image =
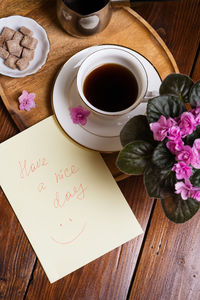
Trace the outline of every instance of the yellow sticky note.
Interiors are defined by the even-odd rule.
[[[70,140],[62,131],[56,121],[54,115],[37,124],[8,140],[0,145],[0,183],[10,203],[34,249],[50,281],[53,282],[81,267],[142,233],[141,228],[99,153],[85,149]]]

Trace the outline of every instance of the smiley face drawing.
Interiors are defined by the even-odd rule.
[[[70,244],[76,241],[83,233],[84,232],[87,225],[86,221],[82,224],[75,222],[76,223],[74,227],[73,224],[73,220],[70,216],[68,219],[58,225],[60,230],[58,230],[56,236],[58,237],[52,236],[50,236],[51,240],[57,244],[66,245]],[[66,239],[66,231],[69,230],[70,228],[70,235],[69,239],[64,240],[63,235]],[[70,225],[72,226],[69,226]]]

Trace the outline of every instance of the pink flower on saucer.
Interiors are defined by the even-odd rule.
[[[35,108],[36,105],[34,100],[36,95],[34,94],[36,93],[28,93],[27,91],[23,90],[22,95],[18,98],[19,104],[19,108],[20,110],[24,110],[28,111],[33,108]]]
[[[85,109],[81,106],[80,105],[76,107],[70,109],[71,115],[72,120],[74,124],[80,124],[84,126],[85,124],[86,126],[88,116],[90,115],[90,111],[86,109]]]

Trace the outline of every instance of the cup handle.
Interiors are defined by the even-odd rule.
[[[159,96],[159,92],[156,90],[152,90],[154,91],[148,91],[141,102],[142,103],[147,103],[149,99],[151,99],[155,97]]]

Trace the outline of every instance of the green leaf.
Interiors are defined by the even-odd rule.
[[[198,187],[200,187],[200,169],[196,169],[193,174],[190,178],[190,180],[193,186]]]
[[[197,104],[200,105],[200,81],[199,81],[195,83],[191,89],[189,97],[189,101],[192,108],[196,107]]]
[[[200,125],[198,126],[197,126],[195,131],[191,134],[186,137],[184,141],[185,141],[185,144],[192,146],[193,146],[193,144],[195,140],[195,139],[200,138]]]
[[[165,116],[167,118],[172,117],[172,118],[176,117],[180,115],[185,111],[186,111],[186,108],[183,102],[179,101],[179,100],[176,96],[166,95],[162,95],[164,96],[159,96],[149,100],[147,106],[147,118],[149,123],[155,122],[158,121],[161,115]]]
[[[175,188],[175,184],[177,181],[175,172],[170,170],[168,176],[165,176],[165,177],[161,184],[162,184],[163,187],[169,191],[174,192]]]
[[[163,169],[156,167],[154,164],[150,163],[149,164],[144,173],[144,182],[146,190],[149,196],[155,198],[160,198],[161,191],[164,187],[171,191],[174,191],[174,187],[176,180],[175,172],[171,171],[171,169]]]
[[[166,216],[172,221],[176,223],[183,223],[187,221],[193,217],[197,212],[200,206],[198,202],[193,199],[189,198],[187,200],[183,200],[180,195],[178,195],[174,193],[164,192],[161,197],[161,201],[162,207]]]
[[[142,115],[138,115],[129,120],[125,125],[121,131],[120,136],[121,144],[124,146],[136,140],[141,140],[148,141],[154,143],[156,143],[155,142],[153,138],[153,134],[151,130],[150,129],[146,116]]]
[[[190,90],[193,84],[193,82],[191,78],[183,74],[178,74],[174,73],[167,76],[163,81],[160,87],[160,95],[169,94],[176,96],[178,96],[179,99],[184,102],[189,102],[189,96]]]
[[[153,153],[152,160],[152,161],[157,167],[162,168],[168,169],[172,167],[174,165],[175,161],[175,156],[169,151],[164,142],[159,144],[158,145],[155,149]]]
[[[123,150],[119,153],[116,164],[119,169],[123,172],[129,174],[138,175],[143,174],[144,171],[152,154],[154,148],[151,143],[150,143],[146,141],[135,141],[125,146]]]

